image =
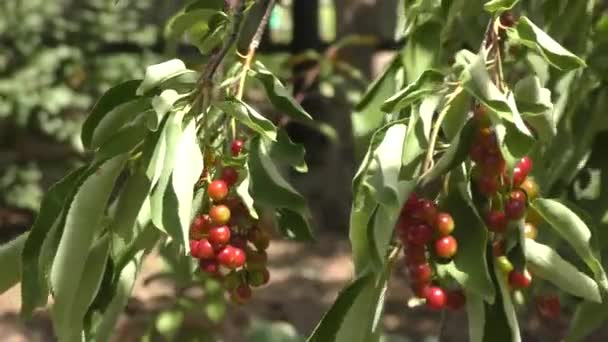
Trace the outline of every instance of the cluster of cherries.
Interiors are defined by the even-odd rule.
[[[507,275],[510,286],[516,289],[526,288],[530,285],[532,278],[526,270],[522,271],[515,270],[505,254],[503,237],[508,228],[508,222],[522,220],[527,214],[527,201],[538,196],[538,185],[528,175],[532,169],[532,160],[527,156],[520,159],[513,170],[511,179],[507,173],[506,163],[500,151],[495,133],[487,116],[484,107],[478,106],[475,111],[475,119],[478,127],[475,139],[469,151],[469,155],[476,165],[473,174],[473,180],[479,193],[484,196],[492,199],[493,208],[489,209],[485,214],[485,219],[488,230],[494,233],[494,240],[493,249],[499,268]],[[537,235],[536,226],[531,222],[525,222],[525,237],[535,239]]]
[[[251,287],[257,287],[267,284],[269,280],[269,272],[267,268],[267,255],[265,251],[269,245],[269,237],[267,233],[258,227],[241,200],[237,196],[231,195],[230,189],[238,182],[239,175],[237,170],[233,166],[222,167],[219,178],[208,183],[207,194],[212,202],[207,213],[197,215],[190,226],[190,249],[192,257],[198,259],[201,270],[206,273],[222,281],[234,301],[240,303],[248,302],[252,295]],[[244,143],[240,140],[234,140],[231,145],[232,154],[236,156],[241,153]],[[203,177],[207,177],[207,170],[203,170]]]
[[[404,252],[412,289],[416,296],[426,299],[426,306],[439,311],[446,307],[456,310],[462,308],[465,302],[463,290],[445,290],[441,287],[433,284],[433,271],[429,256],[433,256],[441,261],[448,261],[457,253],[458,247],[457,241],[451,234],[455,227],[454,220],[448,212],[440,212],[434,202],[427,199],[420,198],[413,192],[402,209],[396,228],[397,234],[404,248]]]

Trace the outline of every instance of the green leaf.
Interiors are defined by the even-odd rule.
[[[125,126],[136,124],[133,121],[139,118],[139,114],[151,109],[151,100],[148,98],[138,98],[120,105],[109,112],[99,121],[93,132],[89,146],[92,149],[96,149],[107,143]]]
[[[239,196],[247,208],[250,214],[254,219],[258,219],[259,216],[254,206],[254,200],[250,193],[251,178],[248,167],[245,165],[240,173],[243,178],[239,184],[237,185],[236,192]]]
[[[254,109],[245,103],[235,98],[231,98],[223,102],[215,103],[216,107],[225,113],[233,117],[241,123],[248,127],[259,134],[271,140],[275,141],[277,136],[277,128],[272,122],[260,114]]]
[[[66,306],[67,302],[62,302],[58,296],[51,310],[53,320],[54,330],[60,340],[69,341],[79,341],[83,327],[83,322],[86,312],[93,301],[99,289],[105,270],[109,253],[109,235],[105,235],[95,241],[86,260],[85,267],[80,281],[74,281],[78,286],[71,306]]]
[[[308,167],[305,160],[305,150],[303,145],[295,143],[289,137],[285,130],[279,130],[277,136],[277,142],[269,141],[265,141],[271,157],[273,159],[293,167],[296,171],[304,173],[308,171]]]
[[[527,17],[523,16],[519,18],[516,27],[507,29],[508,38],[516,41],[521,44],[534,49],[546,59],[548,63],[561,70],[570,70],[586,66],[585,62],[580,58],[568,51],[542,30],[533,23]]]
[[[83,124],[81,135],[81,139],[84,146],[90,149],[94,131],[99,124],[107,114],[116,108],[136,98],[136,90],[142,80],[130,80],[115,86],[108,90],[97,102]]]
[[[550,247],[539,243],[528,238],[526,242],[525,254],[530,271],[537,277],[547,280],[553,283],[562,290],[575,296],[580,297],[593,302],[602,302],[598,286],[594,280],[582,272],[576,269],[576,267],[562,258],[557,252]]]
[[[29,233],[23,233],[14,239],[4,244],[0,245],[0,262],[3,266],[3,271],[0,277],[0,293],[3,293],[14,285],[18,283],[22,273],[22,260],[21,255]]]
[[[441,24],[435,21],[429,21],[417,27],[414,32],[408,37],[408,41],[402,53],[402,60],[405,71],[408,84],[421,77],[424,71],[436,67],[438,61],[439,51],[441,51]]]
[[[372,252],[370,249],[371,243],[368,231],[373,228],[373,216],[379,206],[370,194],[368,190],[364,190],[356,196],[360,197],[357,204],[353,201],[350,217],[349,227],[349,238],[351,245],[353,262],[355,266],[355,274],[360,275],[367,271],[372,262]]]
[[[484,327],[486,323],[485,310],[485,305],[482,297],[478,295],[474,292],[465,290],[466,306],[468,326],[469,341],[474,342],[483,342]]]
[[[453,140],[459,133],[466,123],[471,103],[471,96],[467,93],[463,91],[456,95],[449,105],[449,107],[442,123],[442,130],[448,140]]]
[[[130,122],[119,128],[110,136],[106,140],[104,144],[99,147],[94,156],[93,163],[95,163],[110,159],[118,155],[131,152],[144,141],[149,132],[148,128],[146,124],[147,120],[147,112],[137,116],[137,117]]]
[[[542,88],[538,77],[534,76],[527,76],[516,83],[514,90],[515,98],[520,109],[525,120],[532,125],[542,140],[546,142],[550,141],[557,133],[557,123],[554,117],[553,109],[553,105],[551,101],[551,91],[546,88]]]
[[[429,184],[436,179],[462,163],[468,156],[469,147],[472,144],[475,133],[475,125],[473,121],[469,120],[462,129],[459,135],[451,142],[449,147],[447,150],[430,170],[420,178],[419,186],[423,187]]]
[[[290,92],[284,87],[277,77],[272,74],[261,62],[257,61],[255,65],[255,69],[256,73],[254,75],[263,85],[269,99],[273,106],[284,114],[298,121],[312,121],[312,118],[292,96]]]
[[[368,342],[377,341],[386,291],[388,271],[386,270],[381,275],[368,274],[358,278],[339,293],[337,298],[332,306],[325,314],[307,341],[312,342],[322,342],[326,341],[341,342]]]
[[[257,204],[268,206],[279,209],[280,219],[288,226],[280,228],[285,229],[290,228],[286,232],[289,236],[299,240],[310,240],[312,235],[308,221],[310,215],[309,210],[304,199],[285,179],[281,174],[271,158],[268,149],[259,137],[253,139],[251,143],[248,164],[251,180],[250,192]]]
[[[47,301],[48,293],[45,276],[46,270],[42,268],[43,264],[40,259],[42,254],[42,247],[54,225],[58,224],[61,220],[60,216],[65,203],[69,204],[72,200],[68,200],[70,194],[74,191],[82,176],[88,170],[85,166],[71,173],[58,182],[50,188],[44,197],[40,206],[40,210],[28,237],[24,245],[22,255],[22,262],[23,268],[29,271],[22,274],[21,283],[22,316],[26,317],[30,317],[35,307],[45,305]],[[47,264],[50,260],[45,260]]]
[[[197,26],[197,30],[204,30],[202,26],[206,26],[208,30],[208,22],[213,16],[219,13],[217,10],[209,9],[193,9],[185,12],[179,13],[170,19],[165,26],[164,35],[169,39],[177,39],[183,35],[187,31],[194,26]]]
[[[125,156],[119,156],[104,163],[92,174],[87,178],[76,193],[68,210],[63,231],[51,269],[50,280],[55,302],[53,309],[53,315],[56,319],[56,331],[60,334],[66,331],[72,309],[77,302],[77,292],[85,270],[86,262],[95,238],[100,229],[106,206],[116,180],[125,163]]]
[[[173,206],[167,206],[167,202],[172,196],[166,197],[163,207],[163,222],[166,228],[168,224],[177,224],[181,229],[181,239],[184,244],[186,253],[189,253],[189,237],[190,219],[192,208],[192,201],[194,194],[194,187],[199,179],[203,169],[203,156],[197,141],[196,121],[191,119],[184,130],[177,148],[177,154],[175,158],[175,164],[171,178],[172,182],[172,190],[175,195],[176,201]],[[169,217],[173,217],[176,211],[178,218],[178,222],[166,221],[167,214],[166,211],[171,211]]]
[[[511,296],[511,290],[506,277],[499,268],[497,263],[494,261],[494,270],[495,280],[498,286],[499,290],[496,297],[496,300],[493,306],[495,310],[500,310],[492,317],[490,313],[491,310],[486,309],[486,322],[491,322],[494,325],[486,324],[484,335],[484,341],[496,341],[498,337],[505,341],[521,342],[521,338],[517,316]],[[496,329],[498,324],[499,329]]]
[[[458,242],[458,252],[450,264],[438,266],[445,267],[449,274],[468,292],[473,292],[483,298],[486,302],[493,303],[495,296],[494,284],[491,279],[486,253],[486,248],[488,241],[488,233],[482,220],[475,209],[466,189],[466,183],[462,180],[451,179],[452,188],[442,202],[448,212],[452,214],[455,223],[454,236]]]
[[[147,67],[144,76],[144,78],[135,93],[139,96],[143,95],[153,89],[160,84],[170,79],[185,73],[188,72],[184,63],[179,59],[173,59]]]
[[[439,70],[429,69],[421,73],[419,77],[409,84],[402,90],[397,93],[386,100],[382,106],[382,110],[385,112],[396,112],[408,107],[416,101],[427,95],[435,93],[440,89],[444,76]]]
[[[604,270],[598,257],[591,247],[591,232],[585,223],[571,210],[563,204],[555,200],[539,198],[532,202],[532,206],[555,231],[574,248],[574,250],[587,265],[595,275],[595,279],[603,290],[608,290],[608,281]]]
[[[153,224],[158,228],[176,238],[181,237],[181,226],[173,225],[178,223],[176,219],[169,227],[165,226],[163,217],[166,212],[170,212],[172,208],[168,208],[165,212],[164,204],[166,195],[173,192],[170,186],[171,182],[171,175],[175,166],[176,157],[179,152],[178,147],[183,135],[182,121],[187,110],[186,109],[171,113],[169,119],[164,126],[154,151],[153,158],[149,165],[147,173],[152,182],[153,191],[150,197],[151,217]],[[176,199],[172,197],[170,205],[174,204]],[[158,178],[157,184],[155,185],[154,179]]]
[[[486,2],[484,5],[484,9],[488,12],[493,14],[498,15],[503,12],[510,10],[520,1],[518,0],[493,0]]]
[[[567,342],[572,342],[585,341],[587,336],[591,334],[595,330],[603,326],[608,318],[608,308],[605,303],[596,303],[584,301],[578,304],[571,321],[569,330],[565,340]]]

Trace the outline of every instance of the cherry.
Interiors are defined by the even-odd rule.
[[[201,259],[213,259],[215,256],[214,249],[211,243],[207,239],[203,239],[199,241],[198,248],[198,258]]]
[[[197,240],[191,240],[189,241],[190,255],[194,258],[199,258],[199,241]]]
[[[419,201],[419,199],[416,193],[412,192],[409,196],[408,199],[404,205],[401,212],[402,216],[406,216],[416,209]]]
[[[237,140],[233,140],[231,144],[231,151],[234,157],[240,154],[244,146],[244,142],[242,140],[236,139]]]
[[[248,282],[251,286],[256,287],[262,286],[268,283],[269,281],[270,275],[268,269],[265,268],[260,270],[255,270],[248,273]]]
[[[427,244],[432,240],[433,234],[433,230],[430,225],[424,224],[416,224],[418,225],[411,226],[408,231],[407,239],[409,244],[418,245],[423,245]]]
[[[538,235],[538,231],[535,225],[529,222],[526,222],[524,226],[524,231],[525,237],[531,239],[535,240],[536,239]]]
[[[442,310],[445,306],[447,301],[447,297],[444,290],[441,288],[436,286],[432,286],[427,290],[425,294],[426,304],[428,308],[435,310]]]
[[[238,248],[228,245],[219,252],[217,256],[217,261],[222,265],[229,268],[234,269],[240,267],[244,265],[246,260],[245,252]]]
[[[411,287],[416,297],[422,298],[426,298],[427,294],[431,287],[428,282],[423,282],[421,283],[412,283]]]
[[[223,180],[228,186],[232,186],[237,183],[238,179],[238,172],[235,168],[231,167],[226,167],[222,169],[221,174],[221,180]]]
[[[507,227],[507,218],[504,212],[497,210],[492,210],[487,214],[486,219],[486,223],[489,230],[498,233],[502,234],[506,231]]]
[[[504,274],[508,274],[513,271],[514,268],[512,264],[506,256],[502,255],[502,256],[497,257],[496,262],[498,267]]]
[[[479,192],[483,195],[489,197],[495,194],[499,187],[499,183],[497,175],[483,174],[479,177],[477,185]]]
[[[270,239],[267,233],[263,230],[259,228],[256,227],[249,230],[247,237],[248,240],[251,241],[258,250],[265,250],[269,247]]]
[[[452,217],[449,213],[442,212],[437,215],[435,226],[439,234],[439,235],[444,236],[450,235],[453,231],[455,226],[454,221]]]
[[[208,238],[210,243],[218,245],[223,245],[227,244],[230,240],[231,234],[229,227],[224,225],[225,226],[220,226],[210,229]]]
[[[447,292],[447,294],[446,303],[447,307],[453,310],[458,310],[462,309],[466,302],[466,299],[463,291],[461,290],[452,290]]]
[[[503,26],[507,27],[511,27],[514,26],[517,19],[511,12],[507,11],[503,13],[502,13],[500,17],[500,22]]]
[[[435,243],[435,252],[437,256],[444,259],[448,259],[452,257],[456,254],[458,247],[457,240],[453,236],[449,235],[438,239]]]
[[[190,237],[193,239],[198,240],[202,239],[207,232],[210,224],[210,219],[208,215],[204,214],[196,216],[191,225],[190,230]]]
[[[538,197],[539,193],[539,187],[537,183],[535,182],[533,178],[529,177],[528,176],[520,186],[520,190],[521,188],[527,195],[528,200],[532,200]]]
[[[239,304],[243,304],[247,302],[251,299],[252,295],[252,291],[250,287],[246,284],[240,284],[232,293],[231,298],[233,301]]]
[[[430,225],[434,225],[435,223],[438,212],[436,205],[430,200],[426,199],[420,199],[412,215],[416,218],[420,219],[426,223]]]
[[[247,265],[248,269],[261,269],[266,268],[267,263],[268,259],[266,252],[262,251],[259,251],[247,250]]]
[[[431,280],[432,274],[432,270],[430,264],[426,263],[419,264],[414,264],[409,266],[409,274],[412,282],[419,283],[427,283]]]
[[[523,183],[532,168],[532,161],[528,156],[521,158],[513,170],[513,187],[519,187]]]
[[[223,200],[228,194],[228,186],[226,182],[222,180],[213,180],[209,185],[207,190],[209,197],[213,200],[217,202]]]
[[[209,274],[215,275],[219,274],[219,266],[217,261],[216,260],[212,260],[200,259],[199,262],[199,266],[202,271]]]
[[[487,154],[483,160],[482,164],[482,168],[485,173],[492,175],[497,175],[501,173],[505,170],[506,166],[506,162],[505,161],[500,154],[496,152],[496,153]]]
[[[213,223],[217,225],[222,225],[227,223],[230,219],[231,214],[230,210],[227,206],[223,205],[216,205],[211,207],[209,211],[209,215]]]
[[[505,204],[505,209],[504,207],[505,213],[507,218],[511,220],[516,220],[520,218],[524,215],[526,208],[526,196],[524,192],[520,190],[513,190],[509,195],[509,197]]]
[[[530,272],[524,271],[523,273],[516,270],[512,270],[509,274],[508,279],[510,286],[515,289],[521,289],[529,287],[530,283],[531,283],[532,279],[529,273]]]
[[[485,147],[482,145],[477,143],[473,143],[470,147],[469,152],[470,159],[477,163],[481,163],[484,159],[485,153]]]
[[[230,244],[235,247],[242,249],[245,249],[247,245],[247,239],[242,236],[235,236],[233,235],[230,240]]]
[[[505,250],[504,243],[502,240],[499,240],[492,243],[492,248],[493,256],[498,257],[502,256],[505,254]]]
[[[426,259],[426,254],[425,247],[421,245],[408,245],[405,251],[406,261],[409,264],[416,264],[425,263],[427,258]]]
[[[553,320],[559,318],[560,314],[561,308],[559,297],[552,295],[547,296],[541,296],[537,297],[535,301],[536,303],[536,307],[542,317]]]
[[[222,284],[225,289],[232,290],[236,288],[240,283],[241,285],[241,273],[238,271],[232,271],[224,277]]]

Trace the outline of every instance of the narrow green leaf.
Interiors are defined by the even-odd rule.
[[[388,83],[393,90],[396,87],[395,80],[397,73],[401,66],[401,61],[399,57],[400,56],[396,56],[380,76],[375,79],[369,86],[366,90],[360,101],[355,105],[355,110],[360,111],[367,107],[372,101],[377,98],[379,94],[384,94],[382,90]]]
[[[69,318],[73,307],[77,300],[77,291],[80,283],[74,279],[81,279],[85,271],[86,261],[95,238],[100,229],[106,206],[115,182],[125,163],[126,156],[120,156],[110,160],[103,164],[91,175],[86,179],[75,195],[67,213],[63,232],[51,270],[50,279],[55,301],[52,315],[57,318],[56,328],[59,334],[65,330],[67,322],[61,320]]]
[[[603,326],[608,318],[608,306],[604,303],[597,303],[584,301],[578,304],[571,321],[569,330],[565,340],[567,342],[573,342],[586,341],[586,337],[596,330]]]
[[[601,303],[601,299],[598,286],[594,280],[585,274],[576,269],[576,267],[562,258],[557,252],[550,247],[539,243],[527,238],[525,252],[530,271],[536,276],[551,282],[564,291],[578,297],[594,302]]]
[[[61,297],[57,297],[51,311],[53,319],[54,331],[60,340],[65,341],[79,341],[83,328],[83,322],[86,312],[93,301],[99,289],[104,273],[109,253],[109,235],[105,235],[95,241],[87,258],[86,257],[85,267],[80,280],[74,282],[78,284],[74,299],[70,306],[64,306],[68,303],[60,301]]]
[[[387,283],[387,271],[380,275],[368,274],[358,278],[339,293],[337,298],[332,306],[325,314],[307,341],[312,342],[330,341],[339,342],[373,342],[377,337],[379,324],[383,309]]]
[[[553,66],[561,70],[570,70],[586,66],[585,62],[580,58],[568,51],[526,17],[523,16],[519,18],[516,27],[507,29],[507,33],[510,39],[517,41],[521,44],[534,49],[540,54]]]
[[[252,196],[257,203],[275,208],[280,210],[280,217],[290,228],[289,233],[295,235],[289,236],[300,240],[310,240],[312,237],[308,221],[310,214],[309,210],[304,199],[285,179],[269,155],[269,151],[260,138],[254,138],[251,143],[248,164],[251,180],[251,185],[250,189]]]
[[[518,108],[521,110],[523,117],[528,123],[532,125],[542,140],[546,142],[550,141],[557,133],[556,121],[554,117],[553,106],[551,99],[551,90],[541,87],[539,78],[535,76],[528,76],[517,82],[514,89],[514,93]]]
[[[462,163],[468,156],[469,147],[472,144],[475,132],[475,125],[473,121],[469,120],[462,129],[459,135],[451,142],[449,147],[447,150],[430,170],[420,178],[419,184],[423,187],[430,183]]]
[[[422,75],[424,71],[433,68],[437,66],[439,54],[436,52],[441,51],[441,34],[442,24],[436,21],[428,21],[416,27],[414,31],[409,35],[407,43],[402,53],[402,59],[408,83],[417,79]]]
[[[449,274],[469,292],[473,292],[482,297],[487,302],[494,303],[495,291],[488,267],[486,248],[488,241],[488,233],[482,220],[477,213],[467,191],[465,182],[452,179],[450,183],[456,183],[442,202],[448,212],[452,214],[455,223],[454,236],[458,242],[459,251],[450,264],[441,267],[446,267]]]
[[[263,136],[271,140],[276,140],[277,132],[276,126],[269,120],[260,114],[254,109],[242,101],[233,98],[220,103],[216,103],[215,106],[225,113],[233,117],[246,126]]]
[[[163,82],[180,75],[188,71],[184,63],[178,59],[174,59],[146,67],[144,78],[135,93],[139,96],[143,95],[153,89],[158,85]]]
[[[353,262],[355,266],[355,275],[361,275],[367,271],[372,262],[372,252],[370,249],[371,244],[368,232],[373,226],[373,215],[377,209],[378,204],[369,193],[369,191],[365,189],[358,194],[359,199],[356,205],[353,200],[350,217],[349,226],[349,238],[351,245]]]
[[[96,149],[110,141],[112,139],[119,129],[131,123],[140,116],[138,115],[151,109],[151,102],[150,98],[136,98],[137,99],[121,104],[109,112],[99,121],[92,134],[90,144],[90,149]]]
[[[563,204],[555,200],[539,198],[532,202],[532,206],[555,231],[574,248],[574,250],[593,272],[595,279],[603,290],[608,290],[608,282],[606,274],[598,257],[591,247],[591,232],[585,223],[571,210]]]
[[[93,163],[97,163],[114,157],[118,155],[128,153],[132,151],[144,141],[149,132],[146,122],[147,121],[146,114],[148,113],[142,113],[133,120],[125,125],[119,128],[106,140],[104,144],[99,147],[94,156]]]
[[[4,244],[0,245],[0,263],[4,266],[2,274],[0,277],[0,293],[3,293],[14,285],[18,283],[22,273],[22,260],[21,255],[29,233],[25,232],[14,239]]]
[[[468,325],[469,341],[474,342],[483,342],[484,327],[486,323],[485,310],[485,305],[482,297],[474,292],[465,290],[466,303],[467,319]]]
[[[290,92],[284,87],[277,77],[272,74],[261,62],[257,61],[255,65],[255,78],[261,82],[265,89],[268,97],[273,106],[293,119],[300,121],[312,121],[312,118],[292,96]]]
[[[167,23],[165,27],[164,34],[168,39],[177,39],[190,29],[195,26],[198,31],[208,28],[208,21],[215,15],[221,12],[211,9],[193,9],[189,11],[180,13],[171,18]]]
[[[400,191],[399,184],[399,177],[401,166],[401,159],[407,127],[405,124],[395,124],[388,128],[384,134],[382,141],[375,150],[373,156],[373,161],[376,177],[372,175],[370,180],[366,182],[378,202],[383,204],[394,206],[398,204]]]
[[[192,201],[194,193],[194,187],[199,179],[203,169],[203,156],[197,141],[196,121],[191,119],[184,130],[177,148],[177,154],[175,158],[175,165],[172,175],[172,188],[177,200],[176,207],[171,207],[163,206],[163,210],[177,211],[179,219],[177,222],[181,228],[181,237],[184,244],[186,253],[189,253],[189,239],[190,217],[192,209]]]
[[[265,141],[271,157],[273,159],[293,167],[296,171],[304,173],[308,171],[308,167],[305,160],[305,151],[304,146],[293,142],[285,130],[279,130],[277,136],[277,142],[269,141]]]
[[[486,2],[484,5],[484,9],[488,12],[493,14],[498,15],[503,12],[510,10],[520,1],[518,0],[493,0]]]
[[[98,101],[93,108],[83,124],[81,135],[81,139],[84,146],[90,149],[94,131],[98,125],[109,112],[122,105],[136,98],[136,90],[142,80],[131,80],[122,83],[108,90]]]
[[[498,318],[503,322],[496,322],[499,324],[504,325],[506,322],[510,331],[510,340],[513,342],[521,342],[521,336],[517,316],[511,295],[511,289],[508,283],[507,279],[499,268],[496,262],[494,262],[494,272],[498,286],[500,295],[494,305],[501,305],[505,319]],[[487,325],[484,335],[484,341],[496,341],[497,335],[501,336],[504,340],[508,341],[508,335],[496,331],[492,329],[487,329]]]
[[[430,69],[425,71],[414,81],[407,85],[404,89],[387,99],[382,106],[382,110],[385,112],[396,112],[406,108],[416,101],[427,95],[432,94],[437,92],[441,86],[444,76],[439,70]]]
[[[454,139],[465,125],[467,120],[469,111],[471,104],[471,96],[462,90],[452,101],[450,104],[442,124],[442,130],[448,140]]]
[[[245,165],[241,172],[241,177],[244,177],[241,181],[237,186],[236,191],[239,196],[247,208],[250,214],[254,219],[258,219],[258,214],[254,206],[254,200],[250,193],[251,179],[248,167]]]

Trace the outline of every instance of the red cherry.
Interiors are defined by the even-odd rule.
[[[198,246],[197,254],[196,258],[203,259],[211,259],[215,257],[214,249],[213,248],[211,243],[207,239],[203,239],[199,241]]]
[[[412,283],[411,287],[416,297],[421,298],[426,298],[427,294],[429,291],[431,287],[428,282],[423,282],[425,283]]]
[[[246,253],[247,264],[247,268],[250,269],[262,269],[266,268],[267,263],[268,259],[267,253],[263,251],[255,251],[248,249]]]
[[[523,183],[529,173],[532,169],[532,159],[526,156],[522,158],[516,165],[513,170],[513,187],[519,187]]]
[[[526,206],[526,196],[524,192],[520,190],[513,190],[509,195],[509,197],[505,204],[504,208],[506,217],[511,220],[516,220],[520,218],[525,214]]]
[[[217,256],[217,261],[222,265],[229,268],[234,269],[240,267],[244,265],[246,260],[245,252],[238,248],[228,245],[219,252]]]
[[[222,180],[213,180],[209,185],[207,191],[210,198],[215,201],[220,201],[224,199],[228,194],[228,186],[226,182]]]
[[[212,260],[200,259],[199,262],[199,266],[202,271],[209,274],[215,275],[219,274],[219,266],[217,261],[216,260]]]
[[[244,142],[241,140],[237,139],[231,142],[231,151],[234,156],[236,156],[240,154],[244,146]]]
[[[503,256],[505,253],[504,241],[500,240],[498,241],[493,242],[492,247],[493,256],[498,257]]]
[[[226,167],[222,169],[221,174],[221,179],[229,186],[233,186],[238,180],[238,173],[236,169],[232,167]]]
[[[408,199],[404,205],[402,209],[401,215],[404,216],[409,216],[416,208],[418,204],[419,200],[419,199],[416,193],[412,192],[409,196]]]
[[[231,299],[235,302],[239,304],[243,304],[247,302],[251,299],[252,295],[252,291],[248,284],[241,284],[232,292],[231,297]]]
[[[496,233],[503,234],[507,229],[507,218],[504,212],[497,210],[492,210],[487,214],[486,219],[486,223],[489,230]]]
[[[439,287],[433,286],[428,289],[425,294],[426,302],[427,307],[434,310],[442,310],[445,306],[447,301],[447,297],[443,289]]]
[[[210,243],[218,245],[223,245],[227,244],[230,240],[231,232],[228,226],[219,226],[213,228],[209,230],[209,234],[208,238]]]
[[[193,221],[190,228],[190,238],[194,239],[199,240],[203,238],[207,232],[210,224],[210,219],[208,215],[204,214],[202,215],[198,215]]]
[[[477,184],[478,189],[481,194],[488,197],[493,196],[497,191],[499,187],[499,183],[497,175],[482,174],[479,178]]]
[[[439,239],[435,242],[435,252],[437,256],[444,259],[448,259],[453,257],[456,253],[458,248],[457,240],[452,236],[446,236]]]
[[[485,154],[485,149],[483,145],[477,143],[473,143],[470,147],[469,152],[470,159],[477,163],[481,163],[483,161]]]
[[[242,249],[245,249],[247,245],[247,240],[245,237],[241,236],[232,236],[230,240],[230,244],[235,247]]]
[[[451,290],[453,291],[448,291],[447,296],[446,303],[447,307],[453,310],[460,310],[465,305],[466,301],[466,299],[463,291],[461,290]]]
[[[442,212],[437,215],[435,226],[439,234],[439,235],[444,236],[450,235],[453,231],[455,226],[454,221],[452,217],[449,213]]]
[[[497,175],[502,173],[506,167],[506,162],[499,153],[491,153],[486,155],[482,162],[482,168],[485,173],[493,175]]]
[[[558,319],[560,315],[561,307],[559,297],[553,295],[548,296],[541,296],[537,297],[535,301],[536,303],[536,307],[538,311],[541,316],[547,319],[553,320]]]
[[[405,253],[406,261],[408,265],[425,263],[427,259],[426,254],[425,247],[421,245],[408,245],[404,253]]]
[[[409,274],[412,282],[419,283],[428,283],[431,279],[432,275],[432,271],[431,266],[427,263],[423,263],[419,264],[409,265]]]
[[[520,289],[527,288],[530,284],[532,280],[531,276],[528,271],[524,271],[523,273],[516,270],[512,270],[509,274],[508,276],[508,280],[511,287],[515,289]]]
[[[213,223],[217,225],[222,225],[227,223],[230,219],[231,214],[230,210],[227,206],[223,205],[215,205],[210,208],[209,215]]]
[[[412,214],[412,216],[421,220],[430,225],[434,225],[435,223],[438,212],[436,205],[431,201],[427,199],[421,199],[416,206]]]
[[[250,230],[249,231],[247,237],[248,240],[251,241],[258,250],[266,250],[269,246],[270,242],[270,238],[267,233],[263,230],[257,227]]]
[[[433,230],[430,225],[424,224],[418,224],[410,227],[408,231],[407,239],[409,244],[418,245],[425,245],[429,243],[432,239],[433,235]]]
[[[199,258],[199,241],[197,240],[191,240],[189,241],[190,255],[194,258]]]

